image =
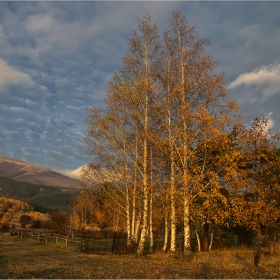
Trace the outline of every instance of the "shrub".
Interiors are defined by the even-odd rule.
[[[9,232],[10,228],[10,227],[8,223],[4,223],[0,224],[0,231],[5,232]]]
[[[32,228],[36,228],[37,229],[42,228],[42,222],[40,220],[36,219],[37,220],[33,220],[32,224]]]
[[[25,228],[27,224],[31,223],[32,221],[32,217],[28,215],[24,215],[26,214],[22,215],[21,214],[20,219],[19,221],[22,227]]]

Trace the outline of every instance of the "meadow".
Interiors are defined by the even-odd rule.
[[[215,250],[208,252],[192,253],[188,258],[182,258],[179,253],[173,258],[159,251],[153,254],[147,254],[142,257],[137,257],[134,255],[98,255],[81,253],[75,248],[71,247],[67,247],[63,244],[41,243],[35,240],[27,239],[21,239],[18,237],[10,237],[8,233],[0,233],[0,276],[2,280],[7,278],[14,279],[38,278],[49,279],[94,279],[120,279],[124,278],[145,279],[164,279],[195,278],[199,279],[206,278],[229,278],[233,279],[280,278],[280,259],[279,255],[270,256],[266,254],[263,255],[259,266],[255,267],[253,261],[253,251],[246,248],[240,248],[219,250]]]

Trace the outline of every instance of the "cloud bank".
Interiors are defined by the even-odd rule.
[[[15,69],[9,65],[8,64],[7,62],[2,59],[0,59],[0,95],[5,86],[20,84],[26,84],[30,85],[34,84],[28,74],[22,72]]]
[[[272,128],[280,131],[279,91],[279,61],[270,64],[279,57],[280,33],[280,2],[232,2],[220,1],[216,2],[152,1],[137,2],[131,1],[124,2],[100,1],[34,1],[28,2],[0,1],[0,155],[6,156],[59,170],[74,170],[87,163],[86,149],[83,141],[87,130],[84,120],[88,113],[87,109],[93,105],[102,108],[105,95],[105,85],[111,75],[121,67],[121,59],[128,47],[127,40],[132,30],[136,28],[136,17],[141,19],[149,12],[153,19],[158,24],[160,31],[164,30],[173,10],[181,10],[191,24],[195,24],[199,35],[213,43],[213,48],[205,50],[221,64],[220,70],[226,72],[226,81],[229,85],[232,98],[237,100],[243,112],[248,118],[248,124],[254,116],[262,117],[270,113]]]
[[[280,92],[280,64],[279,59],[273,63],[267,66],[263,66],[254,70],[251,72],[242,74],[237,77],[234,81],[229,84],[229,89],[233,89],[237,87],[243,86],[248,87],[255,87],[257,91],[262,91],[262,101],[266,99],[272,95]]]

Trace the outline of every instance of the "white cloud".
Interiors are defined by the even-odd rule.
[[[267,132],[273,128],[274,126],[274,121],[271,116],[273,113],[271,112],[269,112],[266,116],[268,120],[268,121],[265,127],[263,128],[265,132]]]
[[[1,42],[4,42],[5,41],[7,37],[3,30],[3,28],[1,24],[0,27],[0,38]]]
[[[252,86],[256,88],[262,92],[263,99],[262,101],[266,99],[270,96],[280,91],[280,63],[277,59],[274,63],[267,66],[263,66],[254,70],[251,72],[242,74],[237,77],[234,81],[229,84],[229,89],[233,89],[237,87],[244,86],[249,87],[247,86]]]
[[[34,84],[34,83],[28,75],[22,72],[15,69],[7,64],[7,62],[1,59],[0,60],[0,92],[1,94],[1,89],[5,86],[10,85],[24,83],[30,84]]]
[[[54,21],[52,17],[48,14],[36,14],[38,15],[33,15],[29,17],[26,23],[26,28],[29,32],[36,33],[49,32],[52,26]]]

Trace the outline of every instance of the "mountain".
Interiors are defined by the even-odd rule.
[[[82,166],[74,170],[62,170],[58,172],[60,172],[64,175],[71,178],[79,179],[82,173],[83,167],[85,166]]]
[[[35,165],[22,161],[2,156],[0,156],[0,177],[7,177],[17,181],[26,182],[39,185],[60,187],[63,188],[80,189],[81,187],[77,179],[70,178],[55,171],[47,168]]]

